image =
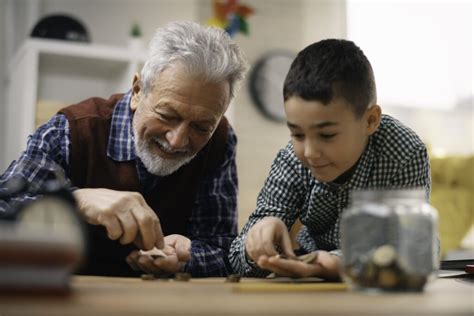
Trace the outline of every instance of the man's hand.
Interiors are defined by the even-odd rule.
[[[245,241],[245,247],[247,255],[254,261],[257,262],[261,256],[271,257],[278,254],[275,248],[276,245],[281,246],[282,250],[287,256],[294,257],[295,255],[292,249],[290,236],[287,228],[283,221],[276,217],[265,217],[254,225],[248,232]]]
[[[128,244],[134,242],[139,247],[146,250],[152,249],[154,247],[163,248],[164,244],[162,231],[159,219],[152,209],[148,206],[142,195],[136,192],[118,191],[98,188],[100,189],[79,189],[73,192],[75,197],[78,202],[80,212],[88,223],[95,225],[101,225],[105,227],[109,238],[113,240],[120,239],[121,244]]]
[[[126,258],[127,263],[136,271],[143,271],[150,274],[159,275],[173,274],[174,273],[181,272],[184,266],[191,256],[190,252],[191,240],[184,236],[175,234],[164,237],[165,246],[160,256],[155,258],[153,256],[155,252],[155,249],[146,252],[134,251]]]
[[[339,257],[332,255],[325,251],[319,251],[315,261],[311,263],[307,263],[300,261],[282,258],[278,256],[261,256],[257,262],[258,266],[264,269],[272,271],[278,276],[295,277],[307,277],[314,276],[332,280],[336,280],[340,278],[339,271]]]

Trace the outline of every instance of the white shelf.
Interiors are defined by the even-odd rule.
[[[133,76],[144,64],[146,57],[146,51],[133,50],[126,48],[84,43],[74,43],[56,40],[28,39],[21,47],[9,65],[9,80],[7,104],[7,126],[6,149],[5,155],[7,163],[18,157],[21,151],[25,149],[27,137],[33,132],[35,127],[37,104],[39,100],[52,101],[67,104],[78,102],[86,98],[94,96],[107,97],[113,93],[125,92],[131,88]]]
[[[145,61],[146,57],[146,53],[143,51],[132,51],[126,48],[109,46],[96,44],[67,42],[58,40],[36,39],[27,39],[18,52],[12,60],[10,64],[10,73],[15,70],[15,68],[28,52],[34,50],[44,55],[60,57],[66,57],[100,61],[111,61],[124,62]]]

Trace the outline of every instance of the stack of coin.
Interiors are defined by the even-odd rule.
[[[142,274],[141,277],[142,280],[150,281],[152,280],[156,280],[156,277],[152,274]]]
[[[177,281],[189,281],[191,279],[191,275],[188,273],[176,273],[175,276],[174,280]]]
[[[291,257],[284,254],[280,254],[276,256],[283,259],[299,261],[309,264],[310,264],[314,263],[317,259],[318,255],[318,251],[313,251],[313,252],[306,254],[294,257]],[[272,273],[266,277],[269,278],[274,278],[278,276],[280,276],[279,275],[275,273]]]
[[[358,266],[346,267],[345,271],[347,276],[353,283],[366,288],[378,288],[386,290],[401,291],[406,290],[421,291],[427,280],[427,276],[413,274],[406,270],[399,261],[397,252],[393,246],[389,245],[384,245],[375,249],[369,258],[361,258]]]
[[[241,277],[239,276],[241,275],[235,274],[231,274],[227,276],[226,281],[227,282],[234,283],[236,283],[240,282]]]

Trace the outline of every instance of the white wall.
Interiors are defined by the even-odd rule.
[[[347,9],[348,38],[355,41],[365,52],[372,64],[377,82],[378,101],[384,112],[391,114],[416,131],[431,149],[434,155],[451,154],[465,155],[474,153],[473,130],[474,120],[473,89],[473,30],[472,19],[474,7],[471,1],[464,0],[450,1],[446,0],[434,1],[378,1],[348,0]]]
[[[149,0],[42,0],[43,4],[41,10],[42,14],[62,13],[66,12],[74,15],[80,18],[85,24],[91,33],[92,41],[96,43],[107,44],[121,46],[126,46],[132,24],[135,22],[139,23],[143,32],[143,38],[147,43],[152,36],[156,28],[174,20],[196,20],[197,8],[200,2],[193,0],[161,0],[157,1]]]

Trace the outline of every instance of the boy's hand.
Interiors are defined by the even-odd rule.
[[[325,251],[318,251],[318,255],[315,261],[311,263],[306,263],[302,261],[282,258],[278,256],[261,256],[257,262],[258,265],[262,268],[274,272],[277,276],[296,277],[308,277],[313,276],[332,280],[336,280],[340,278],[339,271],[339,257],[332,255]]]
[[[276,245],[280,246],[285,254],[290,257],[296,257],[292,249],[290,236],[287,228],[284,222],[280,219],[276,217],[265,217],[254,225],[248,232],[245,241],[245,245],[246,253],[254,262],[258,262],[261,256],[269,257],[277,255],[278,253],[275,248]]]
[[[126,259],[131,268],[137,271],[143,271],[146,273],[157,275],[166,275],[181,272],[184,266],[191,256],[190,254],[191,240],[184,236],[175,234],[164,237],[165,246],[162,251],[157,250],[156,248],[149,251],[134,251],[129,254]]]

